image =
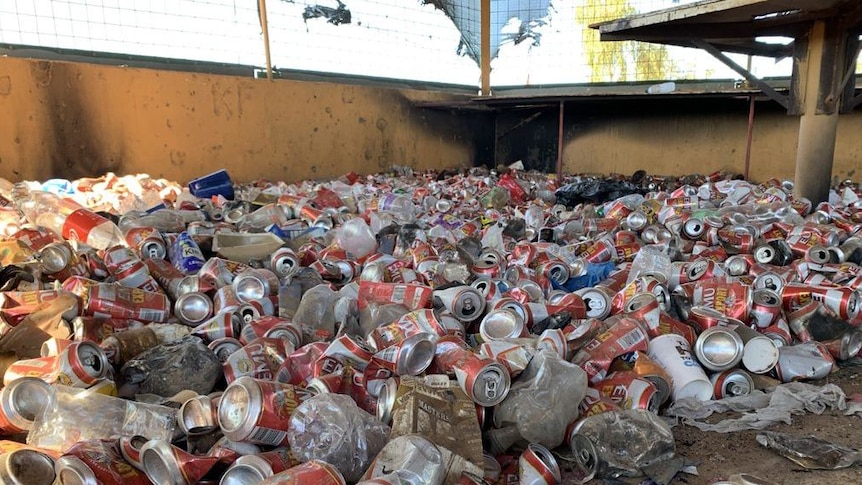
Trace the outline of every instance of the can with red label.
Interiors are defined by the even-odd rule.
[[[161,233],[155,227],[133,227],[124,230],[124,234],[127,244],[136,251],[138,256],[142,259],[165,259],[167,256],[167,245]]]
[[[503,365],[491,359],[483,358],[468,350],[465,343],[461,339],[446,336],[438,340],[433,366],[439,371],[446,373],[454,373],[462,390],[476,403],[486,407],[493,406],[500,403],[508,394],[511,382],[510,375]]]
[[[166,322],[170,316],[171,303],[166,295],[134,288],[130,288],[108,283],[89,286],[86,298],[86,313],[92,316],[107,318],[119,318],[139,320],[146,322]]]
[[[219,403],[218,410],[218,423],[225,437],[233,441],[241,441],[258,444],[276,446],[288,446],[287,433],[290,417],[299,404],[311,396],[309,392],[291,385],[272,381],[254,379],[244,375],[228,385]]]
[[[749,313],[750,320],[759,328],[764,328],[769,327],[778,318],[781,313],[781,306],[782,302],[780,296],[774,291],[763,288],[754,290],[752,300],[751,309]]]
[[[220,483],[224,485],[251,485],[259,483],[265,479],[300,464],[300,462],[288,448],[279,448],[274,450],[240,457],[224,472]]]
[[[223,366],[225,380],[230,383],[242,376],[250,376],[257,379],[275,380],[279,368],[287,359],[289,352],[284,340],[267,338],[259,338],[250,342],[238,350],[230,354]]]
[[[144,472],[136,469],[124,459],[119,448],[118,440],[91,440],[81,441],[72,446],[67,452],[56,461],[56,473],[60,484],[88,484],[111,485],[153,485]]]
[[[593,385],[601,396],[608,398],[623,409],[643,409],[656,413],[661,403],[660,397],[654,384],[648,380],[641,377],[633,371],[617,371],[611,373],[604,379]]]
[[[785,311],[793,311],[813,301],[818,301],[842,319],[852,321],[858,317],[860,310],[860,302],[859,293],[851,288],[843,287],[833,287],[811,286],[801,284],[789,283],[782,288],[781,297]]]
[[[196,485],[219,461],[219,457],[194,455],[167,442],[159,439],[151,439],[142,446],[140,452],[141,465],[148,478],[155,484]]]
[[[315,377],[326,374],[339,372],[343,368],[345,364],[349,362],[357,369],[364,370],[371,360],[375,353],[374,349],[366,343],[355,338],[347,334],[343,334],[332,341],[320,357],[314,362],[313,373]]]
[[[722,372],[714,373],[709,377],[713,385],[713,398],[717,400],[729,397],[747,395],[755,390],[754,382],[750,374],[744,370],[740,369],[729,369]]]

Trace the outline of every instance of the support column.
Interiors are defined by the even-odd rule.
[[[480,3],[480,42],[481,40],[480,51],[481,85],[481,96],[488,96],[491,94],[490,83],[491,59],[491,0],[482,0]]]
[[[827,200],[830,186],[838,122],[838,99],[841,95],[841,89],[838,85],[842,75],[836,72],[836,64],[843,65],[839,60],[843,58],[842,36],[833,29],[829,29],[825,21],[819,20],[814,23],[809,33],[805,58],[798,61],[800,86],[798,92],[801,111],[799,128],[795,177],[795,195],[807,198],[814,204]]]

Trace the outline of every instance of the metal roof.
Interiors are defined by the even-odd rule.
[[[691,47],[697,47],[694,40],[704,41],[723,51],[779,58],[792,55],[792,42],[785,45],[758,41],[759,37],[776,36],[797,38],[805,34],[813,21],[820,19],[837,18],[851,30],[858,29],[862,23],[862,1],[856,0],[706,0],[699,2],[594,24],[589,27],[599,29],[602,40],[634,40]]]

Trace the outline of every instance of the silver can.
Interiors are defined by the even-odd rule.
[[[69,386],[86,388],[107,377],[111,367],[104,350],[97,343],[86,341],[72,343],[58,356],[57,383]]]
[[[611,309],[611,302],[613,295],[611,291],[605,288],[597,286],[580,289],[574,292],[582,298],[586,306],[586,316],[589,318],[603,319],[610,315]]]
[[[58,485],[101,485],[92,469],[84,462],[79,458],[75,456],[62,456],[56,460],[55,471]]]
[[[479,332],[484,341],[496,340],[522,337],[525,333],[525,320],[516,312],[506,308],[489,311],[482,319],[479,326]]]
[[[267,268],[282,279],[290,277],[295,274],[300,267],[299,259],[292,249],[286,247],[282,247],[274,251],[268,259],[264,263]]]
[[[274,296],[278,294],[279,284],[278,276],[272,271],[264,268],[253,268],[238,273],[234,278],[231,284],[238,299],[244,303],[256,300],[260,300],[270,296]]]
[[[225,437],[233,441],[243,441],[255,444],[278,446],[288,445],[287,432],[290,417],[301,402],[311,396],[309,392],[289,384],[255,379],[244,375],[228,385],[219,402],[218,409],[218,423]]]
[[[214,399],[207,395],[199,395],[184,402],[177,412],[177,419],[180,429],[187,435],[200,435],[208,433],[214,430],[218,427],[217,409],[220,396]]]
[[[184,324],[190,326],[197,326],[211,317],[213,312],[213,303],[211,298],[207,295],[198,291],[185,293],[178,297],[174,305],[174,315]]]
[[[36,417],[40,415],[48,405],[51,399],[52,389],[51,385],[41,379],[34,377],[22,377],[13,380],[0,391],[0,433],[5,435],[21,433],[27,431],[31,428]]]
[[[387,424],[391,422],[393,409],[400,380],[398,377],[389,377],[384,383],[378,395],[377,408],[377,416],[379,420]]]
[[[438,447],[428,439],[418,434],[409,434],[394,438],[386,444],[366,471],[362,478],[366,480],[390,473],[396,469],[401,477],[408,477],[412,483],[442,484],[447,470],[443,455]]]
[[[241,456],[224,472],[218,485],[255,485],[272,476],[300,463],[294,456],[288,448],[281,448],[267,452]]]
[[[743,357],[744,344],[741,337],[729,328],[721,326],[715,326],[704,330],[698,337],[694,346],[694,350],[699,362],[707,369],[714,371],[723,371],[734,367],[740,363]]]
[[[55,461],[49,456],[36,450],[26,449],[20,449],[0,455],[0,483],[7,485],[51,485],[56,478],[55,469]]]
[[[46,274],[56,274],[63,270],[71,264],[74,258],[74,254],[71,248],[67,242],[58,242],[56,243],[51,243],[45,246],[38,252],[37,257],[41,264],[42,271]]]
[[[208,344],[208,348],[212,350],[216,355],[221,363],[224,364],[230,355],[239,350],[244,346],[242,344],[238,339],[227,337],[214,340]]]

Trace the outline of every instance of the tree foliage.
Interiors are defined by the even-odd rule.
[[[587,27],[595,22],[617,19],[638,13],[628,0],[584,0],[582,5],[576,7],[576,20],[582,27],[582,44],[586,62],[592,69],[590,82],[613,82],[659,80],[668,79],[674,68],[674,63],[670,58],[666,47],[662,45],[630,41],[619,41],[601,42],[598,30]]]

